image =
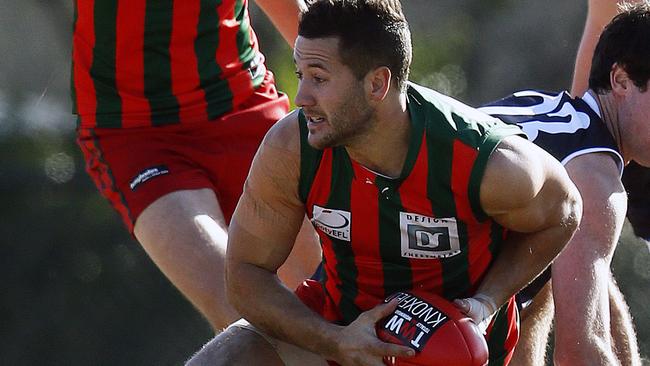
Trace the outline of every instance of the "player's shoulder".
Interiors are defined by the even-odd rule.
[[[299,114],[301,110],[297,109],[287,114],[272,126],[267,133],[262,144],[263,147],[270,147],[276,149],[280,149],[289,152],[299,153],[300,149],[300,131],[299,127],[300,119]]]
[[[421,108],[423,108],[429,112],[433,109],[437,110],[447,117],[453,125],[453,121],[458,119],[459,117],[466,120],[476,122],[484,121],[488,122],[498,122],[498,119],[491,116],[454,98],[431,89],[414,83],[409,83],[408,88],[408,98]]]
[[[521,134],[521,130],[515,126],[509,125],[497,118],[481,111],[449,96],[437,92],[433,90],[413,83],[409,83],[408,93],[409,103],[409,108],[412,118],[420,118],[428,131],[434,131],[433,135],[439,138],[458,138],[471,146],[477,146],[486,142],[486,136],[497,137],[514,134]]]
[[[509,204],[513,201],[526,202],[536,196],[544,185],[547,178],[555,175],[564,170],[559,162],[538,146],[519,136],[509,136],[502,139],[489,157],[482,183],[482,197],[484,192],[492,192],[496,194],[493,201]],[[512,187],[507,195],[503,195],[502,187]]]
[[[591,199],[595,194],[598,199],[606,203],[613,192],[624,192],[623,184],[621,180],[621,172],[619,168],[618,163],[610,154],[602,152],[596,152],[587,154],[581,155],[569,161],[565,166],[567,172],[580,191],[584,195],[587,190]]]

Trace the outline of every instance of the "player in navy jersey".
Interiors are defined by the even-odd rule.
[[[382,303],[385,297],[399,290],[417,289],[457,301],[457,306],[478,324],[485,324],[491,365],[508,364],[517,335],[517,312],[511,297],[544,269],[572,236],[581,208],[578,193],[558,161],[521,136],[521,130],[429,89],[407,82],[411,56],[410,32],[398,0],[324,0],[312,2],[302,15],[294,55],[299,83],[295,103],[301,107],[281,120],[269,131],[256,156],[231,225],[227,263],[228,295],[246,319],[234,324],[208,344],[188,362],[192,365],[324,365],[326,359],[344,365],[382,365],[383,356],[409,357],[414,349],[379,341],[374,324],[396,308],[397,302]],[[325,276],[322,283],[302,285],[294,294],[278,282],[274,272],[285,259],[305,212],[310,217],[322,241]]]
[[[73,41],[73,98],[78,121],[78,142],[86,161],[86,169],[101,193],[121,216],[127,229],[132,233],[158,267],[207,319],[216,331],[240,316],[228,302],[224,292],[224,260],[228,226],[254,155],[264,135],[274,123],[288,112],[289,102],[287,96],[277,91],[272,74],[266,68],[249,15],[248,0],[76,0]],[[295,286],[317,266],[321,254],[312,228],[307,225],[300,242],[291,263],[281,269],[282,279]],[[291,46],[296,36],[298,15],[303,0],[258,0],[258,4],[268,15]]]
[[[650,108],[650,42],[650,4],[644,2],[637,5],[626,5],[605,29],[596,46],[589,78],[589,90],[580,98],[573,98],[567,93],[554,94],[535,91],[522,91],[481,108],[485,112],[522,127],[529,139],[551,153],[562,162],[581,193],[585,207],[580,228],[563,253],[557,258],[552,267],[551,285],[555,307],[555,363],[562,365],[640,365],[640,356],[629,311],[610,270],[611,261],[626,216],[627,196],[621,177],[625,165],[632,160],[645,167],[650,166],[650,124],[647,119]],[[523,347],[514,358],[520,365],[542,365],[551,319],[550,288],[546,285],[534,299],[529,313],[524,312]],[[544,283],[541,275],[532,286],[522,292],[522,301],[528,300],[534,288]]]

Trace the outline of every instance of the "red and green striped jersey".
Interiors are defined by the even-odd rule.
[[[215,119],[232,110],[249,97],[262,82],[265,74],[264,57],[259,51],[256,37],[251,27],[246,0],[76,0],[73,42],[72,84],[74,107],[81,127],[119,128],[157,126],[182,123],[196,123]]]
[[[498,252],[507,232],[484,213],[479,202],[479,187],[488,158],[503,137],[522,133],[518,127],[509,125],[429,89],[410,84],[407,92],[412,131],[405,164],[400,177],[393,179],[372,172],[351,159],[343,146],[317,150],[308,145],[305,116],[300,112],[301,156],[300,194],[309,217],[316,228],[322,242],[324,269],[324,287],[341,323],[348,324],[362,312],[375,306],[390,294],[415,288],[439,294],[450,299],[472,296]],[[503,309],[501,329],[508,329],[516,317],[511,310]]]

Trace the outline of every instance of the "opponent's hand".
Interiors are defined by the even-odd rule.
[[[485,334],[488,327],[493,316],[497,311],[497,307],[493,299],[487,295],[477,294],[474,297],[454,300],[454,304],[466,315],[472,319],[482,333]]]
[[[343,366],[384,366],[383,357],[411,357],[415,355],[415,351],[411,348],[381,341],[377,336],[375,326],[378,321],[392,313],[396,308],[398,304],[398,299],[394,299],[388,303],[381,304],[372,309],[362,313],[355,321],[341,330],[337,347],[337,354],[332,359]]]

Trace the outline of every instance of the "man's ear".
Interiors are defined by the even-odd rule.
[[[622,65],[616,63],[612,65],[610,73],[610,83],[612,91],[615,95],[625,95],[630,89],[633,85],[632,81]]]
[[[370,100],[378,102],[383,100],[386,96],[391,86],[392,78],[392,74],[389,68],[384,66],[382,66],[374,69],[369,72],[366,76],[364,81],[366,86],[366,91]]]

